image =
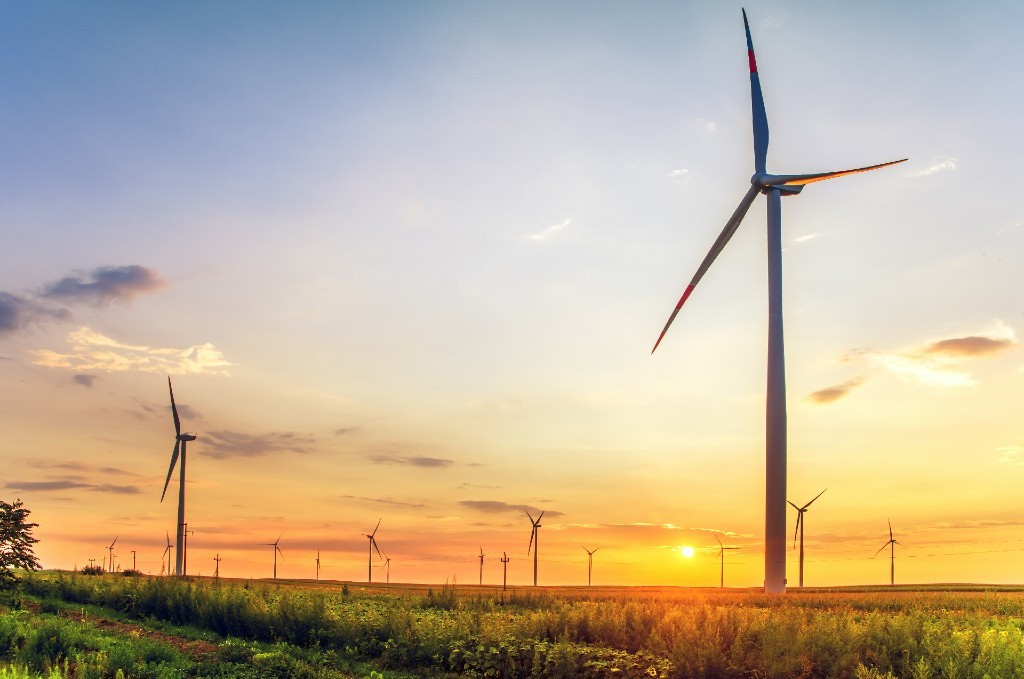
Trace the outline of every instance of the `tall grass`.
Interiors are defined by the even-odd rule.
[[[436,668],[472,675],[512,677],[649,676],[698,678],[883,677],[1024,677],[1024,595],[1017,593],[795,593],[782,597],[745,593],[686,592],[673,596],[610,596],[594,599],[518,591],[506,596],[465,592],[449,586],[425,596],[399,593],[344,596],[324,590],[193,582],[169,578],[93,578],[36,575],[25,584],[37,596],[110,607],[132,615],[194,625],[227,636],[327,649],[353,657],[374,658],[388,668]]]

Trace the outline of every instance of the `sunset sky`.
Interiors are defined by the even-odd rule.
[[[508,552],[510,584],[531,581],[528,511],[546,510],[540,534],[540,584],[584,584],[588,549],[595,548],[593,584],[718,585],[717,534],[727,546],[726,582],[738,586],[762,585],[766,320],[765,202],[760,197],[653,357],[649,351],[681,292],[745,191],[753,171],[748,70],[740,6],[716,2],[481,3],[455,0],[423,3],[5,3],[0,19],[0,500],[22,499],[39,525],[37,553],[45,567],[70,568],[100,561],[113,538],[119,564],[158,574],[166,532],[174,539],[177,481],[160,500],[174,438],[166,385],[171,375],[185,430],[197,433],[188,457],[189,572],[211,574],[218,553],[223,576],[270,577],[272,541],[282,533],[278,576],[311,579],[319,549],[322,579],[366,580],[368,533],[380,518],[379,545],[391,558],[391,581],[476,583],[480,547],[486,554],[484,582],[501,582],[501,552]],[[1014,2],[928,4],[750,1],[747,7],[771,129],[768,169],[782,174],[836,170],[909,157],[903,165],[810,186],[783,206],[790,499],[801,505],[828,487],[806,515],[807,585],[888,583],[888,559],[871,556],[896,532],[896,582],[1020,582],[1024,559],[1024,350],[1024,212],[1019,204],[1024,100],[1019,54],[1024,5]],[[789,583],[796,583],[796,551],[790,551]]]

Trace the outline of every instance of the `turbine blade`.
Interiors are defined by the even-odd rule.
[[[804,511],[805,510],[815,501],[826,491],[827,491],[827,487],[817,495],[810,501],[803,506]]]
[[[168,383],[172,408],[172,412],[175,428],[176,436],[180,436],[181,432],[180,422],[174,399],[173,394],[173,390],[170,377],[168,375]]]
[[[164,498],[169,482],[174,470],[179,454],[180,444],[181,444],[180,440],[176,440],[171,459],[161,498],[161,503]]]
[[[892,541],[886,543],[876,551],[872,558],[876,557],[876,556],[884,550]]]
[[[535,524],[533,528],[531,531],[531,535],[529,544],[528,549],[528,556],[531,552],[533,543],[535,534],[536,534],[536,528]]]
[[[658,338],[651,353],[655,352],[685,302],[701,279],[736,231],[739,225],[759,191],[758,187],[752,185],[730,218],[688,285],[676,305]]]
[[[796,545],[796,541],[802,517],[802,513],[798,509],[798,514],[796,523],[794,531],[794,535],[793,539],[794,543],[794,549]]]
[[[796,505],[791,501],[788,501],[787,499],[787,503],[799,512],[800,512],[801,508]]]
[[[875,170],[904,162],[908,159],[904,158],[899,160],[863,167],[838,171],[799,175],[783,175],[773,176],[770,186],[801,186],[816,182],[853,174]]]
[[[742,10],[746,37],[750,75],[755,167],[755,172],[766,172],[766,158],[769,142],[769,130],[761,86],[757,69],[755,56],[748,22],[745,10]]]
[[[371,535],[371,536],[375,535],[375,534],[379,528],[380,524],[382,520],[382,516],[379,520],[377,525],[373,531]]]
[[[724,547],[721,541],[718,537],[719,536],[715,535],[716,541],[721,545],[719,546],[724,548]]]
[[[890,540],[891,542],[894,538],[893,533],[892,534],[891,520],[887,518],[888,526],[889,526]]]
[[[383,558],[380,551],[375,539],[371,539],[371,542],[373,545],[378,554],[379,558]]]
[[[547,510],[542,510],[538,516],[537,519],[537,520],[538,525],[541,520],[546,511]]]

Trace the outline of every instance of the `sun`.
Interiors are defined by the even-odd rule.
[[[693,557],[694,553],[694,549],[689,546],[684,546],[680,548],[680,551],[684,557],[689,558]]]

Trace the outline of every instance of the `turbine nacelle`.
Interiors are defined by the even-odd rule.
[[[177,436],[175,440],[182,441],[193,441],[197,439],[197,435],[190,433],[185,433]]]

